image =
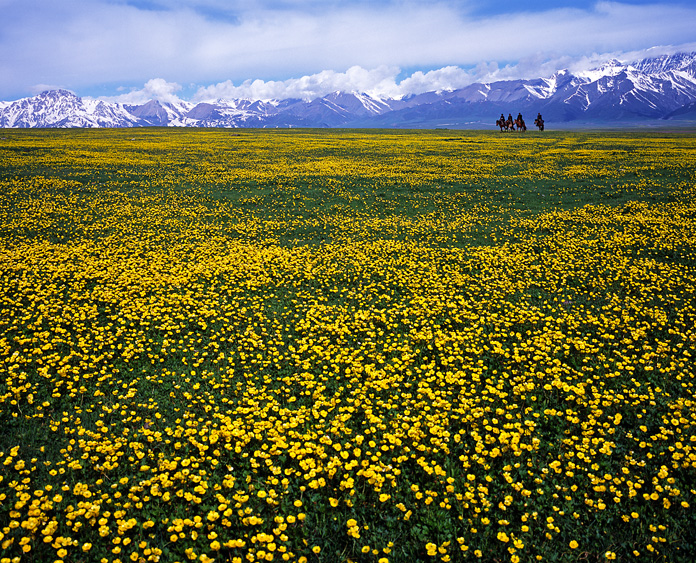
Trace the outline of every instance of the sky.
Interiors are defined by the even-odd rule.
[[[292,97],[310,99],[338,90],[396,97],[426,91],[453,89],[475,82],[547,76],[560,69],[581,70],[596,67],[612,57],[626,62],[647,56],[682,51],[696,51],[696,4],[693,0],[596,2],[580,0],[528,1],[498,0],[127,0],[0,0],[0,100],[13,100],[60,87],[84,96],[137,104],[151,99],[200,101],[240,97],[263,99]]]

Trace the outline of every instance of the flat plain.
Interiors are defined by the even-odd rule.
[[[692,562],[696,556],[696,368],[696,145],[694,132],[536,132],[175,130],[6,130],[0,140],[0,561],[363,561],[647,561]]]

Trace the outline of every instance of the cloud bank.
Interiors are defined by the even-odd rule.
[[[310,75],[278,81],[246,80],[236,85],[230,80],[198,88],[186,101],[197,102],[208,102],[223,99],[239,99],[266,100],[295,98],[309,101],[337,91],[369,94],[374,97],[396,98],[433,91],[437,92],[458,89],[473,83],[489,83],[494,81],[548,77],[559,70],[566,69],[576,74],[593,69],[612,59],[628,63],[644,58],[684,51],[696,51],[696,42],[677,46],[655,47],[641,51],[597,53],[577,58],[566,56],[551,58],[532,57],[524,59],[515,64],[500,66],[495,62],[479,64],[467,69],[456,66],[448,66],[428,71],[416,71],[405,77],[398,67],[381,66],[369,70],[356,65],[343,72],[327,70]],[[157,78],[148,81],[143,88],[134,88],[122,94],[100,98],[108,101],[132,104],[140,104],[152,99],[168,102],[185,101],[176,94],[182,90],[182,85]]]
[[[571,7],[540,6],[537,1],[506,15],[481,8],[482,4],[449,0],[432,1],[386,0],[263,0],[259,2],[207,0],[0,0],[3,16],[0,20],[0,98],[34,91],[39,84],[51,84],[89,93],[116,94],[118,86],[143,84],[154,76],[188,90],[193,85],[208,85],[196,96],[215,95],[217,91],[248,91],[252,97],[276,97],[275,91],[324,92],[324,84],[356,83],[384,92],[393,87],[419,89],[423,83],[462,84],[488,74],[502,77],[536,64],[535,75],[563,60],[571,61],[595,53],[638,51],[654,45],[677,45],[695,41],[696,6],[677,0],[661,4],[633,3],[640,1],[586,3],[579,0]],[[404,86],[394,76],[395,69],[423,69],[410,73]]]

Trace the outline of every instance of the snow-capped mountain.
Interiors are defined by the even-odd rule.
[[[611,60],[596,69],[574,73],[564,70],[544,78],[502,81],[487,84],[476,83],[454,91],[430,92],[397,99],[376,97],[363,93],[336,92],[310,101],[291,99],[266,101],[242,99],[208,101],[196,104],[188,102],[170,103],[154,100],[141,105],[125,105],[79,97],[65,90],[47,91],[35,97],[0,103],[0,127],[135,127],[158,126],[201,127],[465,127],[489,126],[500,113],[523,113],[530,118],[540,111],[548,123],[639,123],[655,119],[695,122],[696,92],[696,53],[681,53],[644,59],[630,63]]]
[[[547,78],[504,81],[487,84],[474,84],[452,92],[443,92],[426,104],[418,104],[418,95],[404,108],[379,116],[373,126],[416,126],[420,123],[434,123],[466,125],[489,124],[492,118],[504,114],[521,112],[529,118],[541,112],[548,124],[561,122],[569,124],[573,122],[626,124],[665,119],[692,121],[693,111],[679,111],[696,101],[696,52],[646,59],[630,64],[610,61],[598,69],[574,74],[566,70],[560,71]]]
[[[137,118],[131,114],[121,106],[97,100],[83,99],[66,90],[54,90],[41,93],[35,97],[23,99],[0,106],[0,126],[21,128],[44,127],[126,127],[137,125]]]

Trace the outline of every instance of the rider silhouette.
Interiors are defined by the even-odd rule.
[[[523,120],[522,115],[521,113],[518,113],[517,120],[521,121]]]
[[[511,122],[513,121],[511,114],[511,112],[508,116],[508,121]]]

